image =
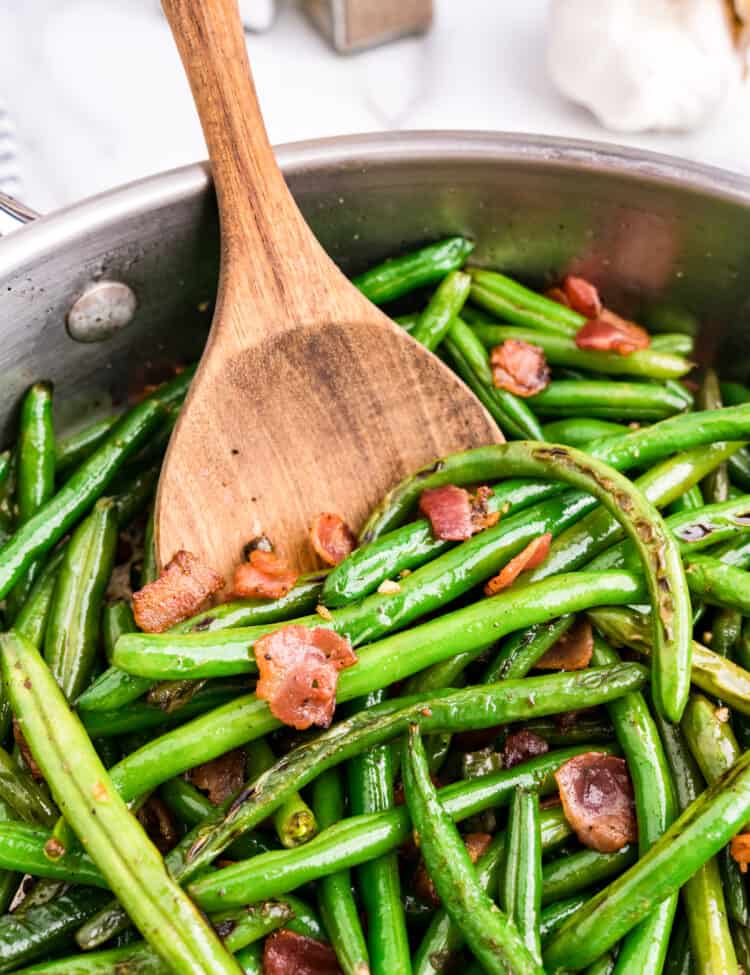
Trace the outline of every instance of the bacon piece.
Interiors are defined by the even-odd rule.
[[[578,619],[553,645],[535,664],[536,669],[573,671],[584,669],[589,665],[593,652],[593,633],[590,623],[585,619]]]
[[[552,537],[552,533],[545,533],[530,542],[524,549],[508,562],[498,574],[487,582],[484,588],[485,595],[491,596],[512,585],[519,575],[524,571],[535,567],[542,563],[549,553]]]
[[[44,781],[44,776],[34,758],[29,747],[17,718],[13,717],[12,722],[12,728],[14,740],[18,746],[24,762],[32,776],[37,781]]]
[[[570,307],[570,302],[567,295],[561,287],[557,286],[553,286],[545,291],[545,296],[554,301],[566,307]]]
[[[157,579],[133,594],[133,609],[135,620],[141,630],[151,633],[160,633],[195,614],[209,599],[224,586],[224,579],[212,569],[202,563],[188,551],[180,550],[173,557]]]
[[[453,484],[449,484],[440,487],[423,491],[419,501],[419,509],[430,521],[433,534],[436,538],[449,541],[462,541],[495,524],[499,519],[499,512],[489,512],[487,503],[492,496],[492,490],[485,486],[479,487],[473,495],[466,490]]]
[[[633,789],[625,760],[615,756],[594,752],[589,752],[574,757],[562,765],[555,774],[565,815],[583,845],[600,852],[614,852],[637,839],[637,827],[634,805]]]
[[[549,751],[549,746],[545,739],[531,731],[521,729],[507,736],[503,749],[503,766],[509,769],[532,758],[545,754]]]
[[[437,908],[441,907],[441,900],[437,893],[434,883],[427,870],[425,863],[421,860],[414,874],[413,881],[414,890],[419,898]],[[468,833],[463,836],[464,844],[471,860],[475,864],[484,853],[492,841],[492,836],[487,833]]]
[[[602,311],[602,303],[597,288],[584,278],[568,274],[564,280],[562,288],[567,300],[567,304],[573,309],[589,319],[597,318]]]
[[[290,568],[287,562],[271,552],[256,547],[249,554],[249,561],[239,565],[235,571],[233,586],[234,593],[238,596],[247,598],[278,599],[286,595],[294,586],[300,574]]]
[[[741,873],[747,873],[750,862],[750,833],[740,833],[733,837],[730,844],[730,852],[733,859],[738,863]]]
[[[151,795],[136,813],[137,818],[153,843],[162,854],[168,853],[177,843],[179,838],[174,820],[170,811],[163,801],[155,795]]]
[[[349,640],[323,627],[309,628],[291,624],[256,640],[254,650],[260,676],[256,688],[256,696],[267,701],[271,711],[279,720],[299,730],[304,730],[313,725],[329,727],[334,713],[338,671],[358,662]]]
[[[314,550],[325,563],[333,566],[337,565],[347,557],[356,547],[356,539],[346,522],[336,513],[321,513],[314,518],[310,531],[310,537]]]
[[[490,361],[495,387],[504,389],[520,397],[530,397],[539,393],[550,384],[550,371],[545,358],[543,350],[539,347],[517,339],[508,339],[491,350]]]
[[[207,792],[209,800],[213,805],[219,805],[239,791],[245,781],[245,767],[246,757],[243,749],[237,748],[189,770],[186,774],[187,780],[198,789]]]
[[[312,938],[298,934],[287,929],[283,928],[272,933],[265,941],[262,964],[263,975],[342,975],[335,952],[331,946]]]
[[[588,321],[576,332],[575,341],[577,347],[585,350],[606,351],[613,351],[622,356],[626,356],[639,349],[649,348],[650,338],[647,332],[640,326],[624,319],[605,308],[597,318]]]

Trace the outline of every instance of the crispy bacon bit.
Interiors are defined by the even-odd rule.
[[[466,490],[453,484],[449,484],[441,487],[422,491],[419,502],[419,509],[430,521],[433,534],[436,538],[448,541],[462,541],[495,524],[499,519],[499,513],[488,511],[488,503],[492,495],[491,489],[485,486],[479,487],[473,495]]]
[[[243,749],[237,748],[189,770],[186,774],[187,780],[198,789],[207,792],[209,800],[213,805],[218,805],[239,791],[243,784],[245,777],[245,763],[246,757]]]
[[[533,732],[521,729],[507,736],[503,749],[503,766],[509,769],[530,759],[548,753],[549,746],[545,739]]]
[[[427,870],[423,859],[415,871],[413,881],[415,891],[418,897],[437,908],[441,907],[441,901],[438,895],[432,879]],[[486,851],[492,840],[492,836],[487,833],[468,833],[463,836],[463,841],[472,863],[476,864],[479,859]]]
[[[177,844],[179,837],[171,812],[162,800],[156,796],[152,794],[136,813],[137,817],[149,837],[160,852],[165,855]]]
[[[262,964],[263,975],[342,975],[334,950],[327,944],[283,928],[272,933],[265,941]]]
[[[233,583],[234,593],[238,596],[247,598],[278,599],[286,595],[294,586],[300,574],[290,568],[287,562],[271,552],[256,548],[249,553],[249,561],[238,566],[235,572]]]
[[[553,645],[536,663],[535,668],[545,670],[557,670],[572,671],[584,669],[589,665],[593,652],[593,633],[590,623],[585,619],[578,619]]]
[[[329,727],[334,713],[338,671],[354,664],[357,660],[349,640],[323,627],[309,628],[291,624],[256,640],[254,650],[260,676],[256,688],[256,696],[268,702],[271,711],[281,722],[303,731],[313,725]]]
[[[356,538],[346,523],[337,513],[321,513],[314,518],[310,531],[310,537],[314,550],[325,563],[333,566],[337,565],[350,554],[356,547]]]
[[[498,574],[487,582],[484,588],[485,595],[492,596],[512,585],[519,575],[524,571],[534,568],[541,564],[548,555],[552,539],[552,533],[545,533],[530,542],[524,549],[508,562]]]
[[[44,777],[32,754],[28,744],[22,731],[18,720],[14,717],[12,720],[13,737],[20,750],[23,759],[33,778],[38,781],[43,781]]]
[[[748,872],[748,864],[750,864],[750,833],[741,833],[733,837],[730,844],[730,852],[733,859],[739,864],[740,870],[743,874]]]
[[[561,287],[557,286],[548,288],[545,292],[545,296],[558,303],[567,307],[570,307],[570,303],[567,296]]]
[[[573,309],[589,319],[597,318],[602,313],[602,303],[597,288],[584,278],[572,275],[567,275],[563,283],[563,291],[567,299],[567,304]]]
[[[195,614],[209,599],[224,586],[224,578],[202,563],[188,551],[180,550],[174,556],[157,579],[133,594],[133,611],[137,625],[145,632],[160,633]]]
[[[578,348],[586,350],[605,351],[613,351],[622,356],[626,356],[639,349],[649,348],[650,338],[647,332],[640,326],[624,319],[605,308],[597,318],[588,321],[576,332],[575,341]]]
[[[568,760],[554,773],[565,815],[583,845],[600,852],[615,852],[638,838],[632,785],[625,760],[615,756],[589,751]]]
[[[490,360],[495,387],[504,389],[518,396],[526,398],[538,394],[548,386],[550,381],[550,372],[543,351],[540,347],[515,339],[508,339],[491,350]]]

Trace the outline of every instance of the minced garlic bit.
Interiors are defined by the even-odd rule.
[[[394,595],[401,592],[401,586],[396,580],[384,580],[378,587],[377,592],[381,594]]]
[[[730,714],[728,707],[724,706],[716,709],[715,716],[719,722],[725,723],[729,721]]]
[[[325,606],[319,603],[316,607],[316,613],[323,619],[327,621],[333,621],[333,615],[331,611]]]

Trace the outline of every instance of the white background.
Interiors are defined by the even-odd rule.
[[[336,56],[291,1],[287,0],[271,32],[248,37],[256,79],[272,140],[279,142],[345,133],[404,128],[471,128],[537,132],[621,142],[660,150],[750,173],[750,83],[737,84],[720,111],[699,131],[687,134],[654,134],[625,137],[606,132],[583,110],[562,100],[548,81],[543,63],[548,0],[435,0],[436,20],[431,34],[349,57]],[[154,0],[0,0],[0,97],[14,117],[19,132],[25,201],[45,211],[137,177],[204,157],[203,141],[170,34]]]

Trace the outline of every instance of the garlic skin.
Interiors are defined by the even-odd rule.
[[[606,128],[624,133],[651,130],[684,130],[696,127],[718,106],[732,80],[738,75],[738,61],[731,38],[723,0],[551,0],[547,50],[548,71],[554,83],[564,95],[588,108]]]

